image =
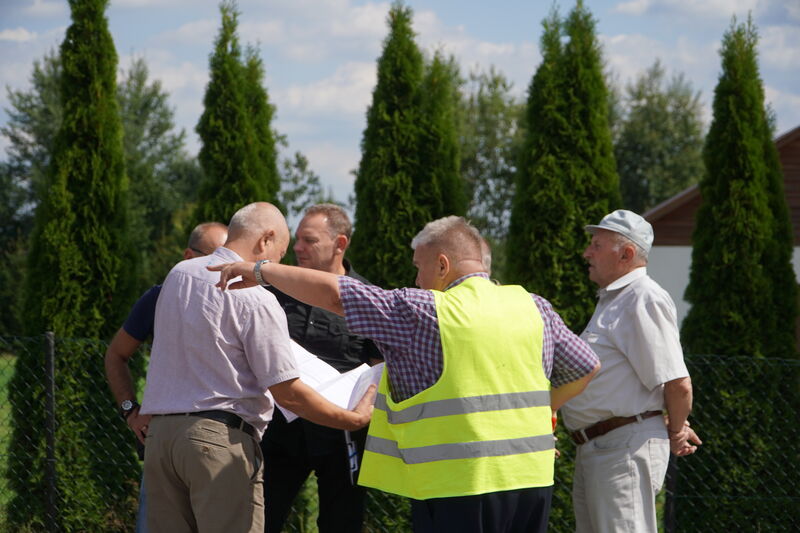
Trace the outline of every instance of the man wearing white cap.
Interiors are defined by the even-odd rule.
[[[680,345],[675,306],[669,294],[646,274],[647,257],[653,241],[653,227],[640,216],[628,210],[617,210],[603,218],[599,224],[585,227],[593,238],[584,253],[591,280],[599,286],[597,307],[581,338],[588,342],[600,359],[602,368],[582,394],[573,398],[561,408],[562,418],[577,446],[573,493],[577,532],[657,531],[655,497],[664,482],[670,451],[679,456],[691,455],[701,443],[686,421],[692,406],[692,387]]]

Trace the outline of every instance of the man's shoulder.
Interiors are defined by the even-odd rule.
[[[674,302],[670,294],[656,281],[649,276],[644,276],[632,282],[623,293],[633,301],[640,305],[657,304],[666,304],[674,307]]]

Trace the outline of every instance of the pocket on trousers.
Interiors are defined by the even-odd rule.
[[[195,446],[209,449],[226,450],[230,447],[229,429],[223,424],[210,421],[204,421],[193,426],[187,433],[187,437],[190,443]]]
[[[656,494],[660,491],[664,483],[670,455],[668,441],[665,447],[664,439],[650,439],[647,444],[649,456],[651,480],[653,490]]]
[[[612,432],[592,440],[594,449],[600,451],[608,450],[608,451],[624,449],[627,448],[632,438],[632,435],[626,431],[619,433]]]

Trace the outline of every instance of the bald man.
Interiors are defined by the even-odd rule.
[[[569,331],[548,301],[517,286],[498,286],[490,282],[484,261],[485,253],[479,232],[463,218],[452,216],[430,222],[411,242],[419,289],[384,290],[344,276],[283,265],[239,263],[212,267],[221,271],[219,288],[239,288],[263,281],[300,300],[344,315],[351,331],[375,341],[386,360],[358,484],[410,497],[415,532],[546,532],[553,485],[554,443],[550,412],[581,392],[599,368],[598,359],[585,342]],[[241,275],[244,279],[226,286],[229,279]]]
[[[367,424],[371,409],[368,396],[354,411],[342,410],[324,399],[300,381],[290,345],[285,315],[272,294],[259,288],[223,293],[214,288],[218,277],[205,267],[233,261],[279,262],[289,243],[288,227],[280,211],[269,203],[259,202],[242,207],[230,220],[227,243],[207,256],[184,261],[175,266],[165,280],[156,306],[155,331],[141,413],[152,417],[146,428],[145,474],[148,505],[148,529],[152,532],[208,531],[213,532],[264,532],[262,461],[258,443],[271,417],[275,401],[311,421],[341,429],[355,430]]]
[[[135,303],[122,327],[118,330],[108,347],[105,356],[105,368],[107,381],[116,400],[120,415],[138,438],[137,449],[140,459],[143,458],[144,429],[149,422],[149,416],[140,416],[133,380],[128,364],[142,343],[153,335],[156,302],[162,286],[158,283],[146,291]],[[190,234],[188,242],[183,254],[183,260],[208,255],[225,242],[227,238],[227,226],[217,222],[206,222],[197,225]],[[142,477],[136,526],[136,533],[146,533],[146,499],[144,495],[144,478]]]

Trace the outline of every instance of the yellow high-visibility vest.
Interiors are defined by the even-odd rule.
[[[442,375],[434,385],[406,400],[394,402],[391,398],[387,373],[384,369],[369,431],[358,484],[417,499],[462,496],[553,485],[554,441],[551,424],[550,385],[542,367],[543,320],[531,296],[521,286],[497,286],[482,277],[472,277],[446,292],[434,291],[444,358]]]

